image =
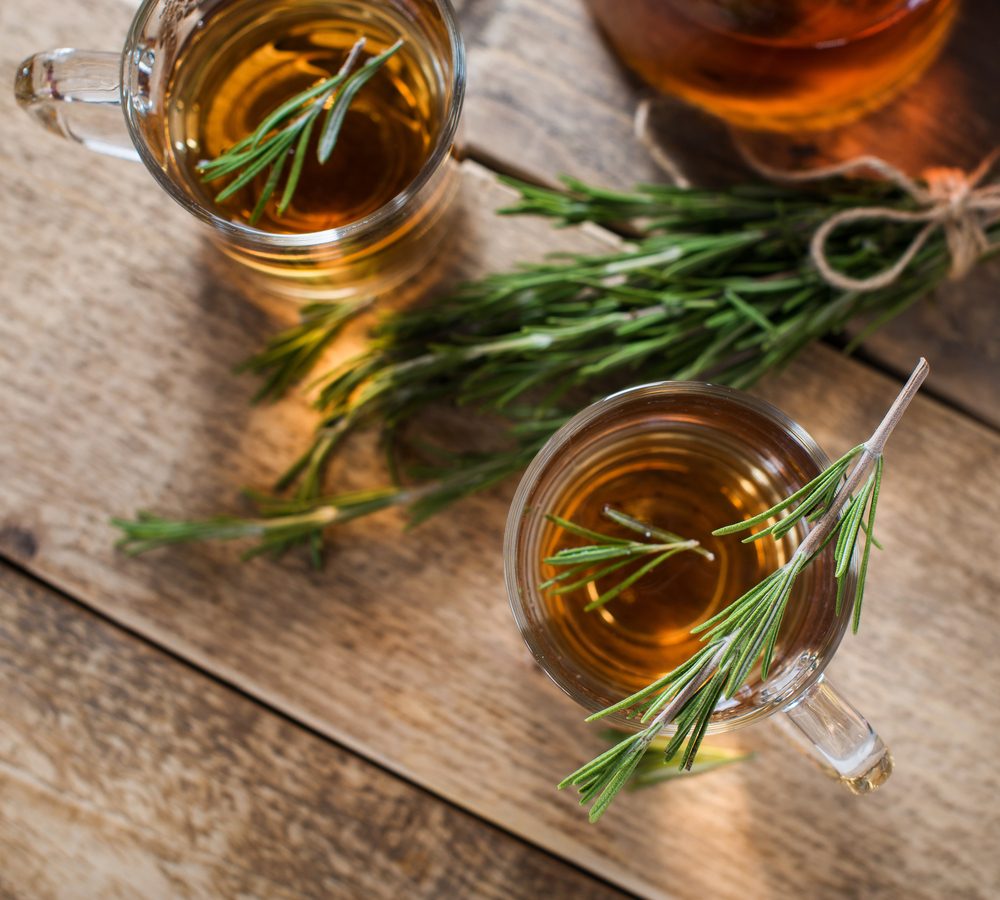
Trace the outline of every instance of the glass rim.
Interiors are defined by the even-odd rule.
[[[504,577],[509,606],[523,640],[545,675],[578,705],[585,706],[555,674],[546,663],[547,655],[533,636],[533,629],[520,598],[519,586],[521,562],[517,547],[523,519],[528,509],[528,498],[537,486],[553,457],[580,431],[635,397],[669,395],[687,392],[709,396],[724,397],[773,420],[802,446],[821,471],[830,465],[830,459],[806,429],[773,404],[729,386],[695,381],[659,381],[623,389],[591,404],[576,414],[554,433],[532,460],[518,485],[509,509],[504,532]],[[707,731],[714,734],[726,733],[743,727],[794,704],[820,679],[846,633],[849,617],[841,614],[831,628],[831,639],[824,653],[816,659],[806,676],[796,683],[790,692],[782,691],[775,697],[727,719],[710,722]],[[627,720],[619,715],[607,717],[606,723],[634,730],[639,727],[634,720]],[[852,591],[857,574],[856,556],[850,566],[845,590]]]
[[[130,138],[143,164],[165,191],[189,212],[227,237],[245,245],[255,245],[265,249],[304,248],[327,244],[338,244],[374,231],[406,207],[437,173],[451,154],[463,106],[467,79],[466,53],[452,0],[432,0],[442,13],[452,57],[451,96],[446,116],[432,151],[413,180],[393,198],[364,217],[338,227],[315,232],[297,233],[274,233],[223,218],[197,202],[178,188],[174,180],[168,176],[151,151],[141,133],[130,98],[129,75],[135,65],[134,54],[149,14],[163,0],[144,0],[133,18],[122,54],[120,73],[120,100]]]

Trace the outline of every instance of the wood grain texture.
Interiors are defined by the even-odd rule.
[[[268,711],[94,616],[7,566],[0,563],[0,867],[0,896],[33,898],[158,897],[485,897],[621,897],[620,893],[540,851],[489,826]]]
[[[571,795],[554,793],[552,784],[601,746],[580,713],[534,666],[511,625],[502,584],[500,542],[509,488],[475,499],[402,539],[394,512],[346,528],[326,571],[314,574],[299,557],[240,565],[231,547],[199,547],[125,560],[113,551],[108,515],[148,507],[170,514],[199,514],[233,506],[238,487],[266,485],[300,447],[313,422],[302,399],[251,409],[252,382],[230,372],[291,311],[253,305],[237,296],[210,264],[200,231],[160,193],[143,170],[89,155],[43,134],[0,94],[0,181],[5,313],[0,322],[0,550],[104,613],[371,759],[517,834],[643,895],[687,897],[992,897],[1000,890],[1000,862],[993,851],[999,773],[991,762],[1000,724],[992,687],[1000,676],[995,526],[1000,441],[994,433],[926,399],[919,399],[893,438],[879,521],[889,550],[874,561],[865,634],[844,646],[832,674],[882,731],[897,756],[897,772],[882,793],[860,801],[827,782],[763,726],[735,737],[739,744],[763,751],[752,764],[621,799],[597,828],[589,827]],[[895,383],[823,349],[761,387],[835,454],[868,433],[896,389]],[[557,249],[605,247],[610,236],[494,217],[490,210],[508,198],[482,170],[468,165],[453,263],[470,275]],[[63,32],[0,8],[0,66],[11,68],[26,49],[65,42],[104,43],[120,4],[105,0],[94,7],[60,10]],[[356,487],[381,477],[370,446],[359,445],[333,473],[337,487]],[[951,667],[937,667],[942,634],[957,653]]]
[[[229,547],[189,548],[128,561],[114,554],[107,513],[151,506],[168,513],[206,513],[230,504],[239,485],[266,482],[304,437],[312,419],[299,400],[253,411],[245,405],[252,384],[234,380],[228,370],[260,339],[260,314],[228,294],[198,266],[198,237],[172,208],[160,206],[156,227],[172,229],[169,246],[143,240],[150,230],[138,217],[128,226],[128,246],[147,245],[145,259],[105,252],[98,266],[82,248],[91,223],[71,201],[35,193],[34,209],[60,220],[65,249],[42,268],[24,247],[7,269],[16,282],[37,287],[15,292],[2,333],[3,417],[12,439],[0,449],[4,552],[115,618],[386,767],[627,888],[652,896],[895,896],[986,895],[997,886],[998,867],[988,848],[996,822],[997,771],[977,749],[992,745],[999,722],[988,685],[997,677],[994,539],[986,498],[996,498],[998,438],[931,402],[918,402],[897,433],[881,514],[888,553],[875,564],[868,633],[847,646],[834,668],[893,744],[900,769],[886,791],[864,803],[845,795],[760,728],[738,742],[767,751],[753,764],[622,800],[597,828],[589,827],[572,797],[553,792],[553,783],[600,746],[575,709],[533,666],[511,624],[503,593],[499,547],[508,492],[477,498],[401,540],[394,513],[350,527],[324,573],[310,572],[300,558],[240,565]],[[895,385],[825,350],[764,388],[836,452],[870,429]],[[482,171],[466,168],[467,196],[459,252],[472,272],[553,245],[548,226],[498,221],[488,211],[506,197]],[[913,530],[915,509],[971,536],[944,568],[937,532]],[[345,459],[337,481],[346,488],[379,477],[370,448],[357,446]],[[935,664],[940,628],[963,652],[940,677]],[[152,278],[149,297],[139,300],[123,289],[131,277]],[[562,231],[562,246],[593,247],[606,239]],[[85,195],[102,190],[92,171],[73,185]]]
[[[665,178],[633,135],[633,114],[640,97],[650,95],[616,60],[591,21],[581,0],[503,0],[486,26],[477,31],[470,55],[470,85],[465,131],[469,152],[488,163],[549,182],[563,171],[602,184],[621,186]],[[963,0],[959,23],[945,54],[919,83],[884,110],[845,128],[791,142],[785,138],[757,141],[764,159],[793,159],[799,167],[873,152],[912,172],[939,165],[972,167],[1000,141],[1000,93],[994,88],[1000,72],[995,43],[1000,30],[1000,5],[990,0]],[[1000,426],[1000,264],[976,272],[960,286],[946,285],[931,299],[907,312],[865,345],[865,352],[880,364],[904,375],[913,357],[922,353],[938,361],[928,387],[951,403]],[[675,102],[658,101],[653,118],[654,134],[693,182],[731,180],[743,168],[723,126]]]

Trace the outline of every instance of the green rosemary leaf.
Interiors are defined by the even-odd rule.
[[[632,791],[647,788],[666,782],[707,773],[726,766],[752,759],[754,754],[718,746],[709,746],[703,742],[689,769],[681,769],[667,764],[663,757],[663,746],[660,739],[655,739],[634,771],[625,790]],[[608,732],[610,737],[614,732]]]
[[[284,395],[291,386],[304,380],[327,348],[348,323],[370,307],[372,301],[362,299],[353,301],[319,302],[301,307],[299,324],[282,332],[272,339],[263,350],[237,367],[236,372],[250,371],[263,377],[264,381],[253,399],[255,403],[267,398],[276,399]]]
[[[369,60],[347,80],[341,89],[325,120],[318,145],[317,156],[320,163],[326,163],[334,148],[349,107],[360,90],[377,72],[403,45],[401,38],[385,51]]]
[[[585,528],[562,517],[550,514],[546,514],[546,519],[562,528],[568,532],[578,536],[591,539],[604,544],[627,545],[631,543],[628,539],[614,537],[610,535]],[[676,540],[683,540],[677,536]]]
[[[687,540],[671,532],[644,524],[620,511],[607,507],[602,512],[608,519],[642,535],[647,541],[631,541],[607,535],[578,525],[561,517],[549,514],[545,518],[568,532],[598,542],[590,545],[565,548],[542,560],[546,566],[566,568],[567,578],[576,579],[596,563],[615,561],[611,565],[590,571],[584,577],[553,589],[557,595],[564,595],[617,571],[632,562],[646,556],[652,557],[616,585],[589,603],[584,609],[593,610],[611,601],[634,583],[678,553],[689,551],[698,552],[710,561],[715,558],[695,541]],[[541,590],[551,589],[563,578],[558,574],[539,585]]]
[[[730,285],[725,290],[722,296],[731,304],[747,319],[755,323],[766,333],[774,333],[775,325],[752,304],[745,301],[737,292],[734,286]]]
[[[278,140],[263,154],[253,162],[246,166],[242,173],[214,197],[217,203],[221,203],[251,182],[265,169],[283,157],[294,141],[295,134],[283,136]]]
[[[837,562],[835,577],[842,578],[846,572],[850,564],[856,544],[861,522],[874,484],[874,479],[871,475],[862,490],[850,501],[845,509],[843,522],[840,529],[840,535],[834,553]]]
[[[613,800],[626,784],[643,757],[655,733],[641,732],[639,740],[635,741],[634,746],[621,761],[605,784],[601,793],[594,802],[590,809],[588,818],[591,823],[597,822]]]
[[[681,547],[676,549],[666,551],[659,555],[654,557],[620,582],[613,588],[605,592],[584,607],[586,611],[592,611],[605,605],[613,600],[637,581],[656,568],[672,556],[686,548]]]
[[[685,538],[679,535],[661,528],[646,524],[625,513],[607,505],[602,511],[603,515],[611,521],[644,536],[648,540],[655,538],[665,543],[685,542]]]
[[[723,673],[719,673],[704,689],[705,695],[698,718],[691,735],[689,736],[685,753],[681,760],[679,768],[685,770],[690,770],[704,738],[712,714],[722,694],[725,680]]]
[[[570,583],[561,584],[551,592],[557,596],[571,593],[612,574],[633,563],[634,559],[630,558],[616,561],[601,569],[595,571],[591,569],[590,564],[586,563],[572,569],[573,577],[582,572],[588,572],[584,577]],[[546,584],[538,586],[540,590],[546,590]]]
[[[825,487],[838,481],[851,461],[864,449],[864,445],[859,445],[849,451],[826,470],[791,495],[769,509],[749,519],[713,530],[713,535],[722,536],[740,532],[762,523],[774,517],[788,508],[798,501],[816,491],[818,487]]]
[[[274,149],[277,144],[284,139],[284,134],[278,133],[259,146],[244,152],[236,153],[228,152],[216,160],[199,162],[198,168],[202,175],[202,181],[210,183],[236,171],[243,167],[252,160],[258,160]]]
[[[568,548],[561,550],[556,554],[542,559],[545,564],[555,566],[600,562],[610,559],[619,559],[623,557],[633,558],[643,553],[645,545],[627,544],[613,544],[605,546],[589,546]]]
[[[284,216],[292,200],[300,179],[310,138],[315,124],[315,119],[310,119],[304,126],[298,139],[292,167],[289,174],[282,197],[278,205],[278,214]]]
[[[865,544],[856,588],[852,618],[852,632],[856,634],[859,628],[862,604],[868,568],[871,546],[875,541],[873,535],[875,517],[878,498],[881,487],[883,468],[883,457],[879,456],[876,465],[874,476],[874,483],[869,508]]]
[[[323,96],[328,96],[332,90],[342,82],[346,76],[343,69],[339,74],[319,83],[291,98],[277,108],[264,119],[249,139],[249,145],[250,149],[257,147],[271,131],[295,113],[300,112],[302,107],[311,100]],[[353,63],[352,57],[356,58],[356,50],[360,51],[364,45],[364,39],[360,39],[353,47],[347,61]]]
[[[273,166],[255,207],[251,214],[249,221],[249,225],[255,225],[263,213],[270,198],[276,189],[288,156],[282,153]]]

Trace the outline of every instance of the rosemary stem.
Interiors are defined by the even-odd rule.
[[[669,724],[680,710],[703,685],[707,677],[718,665],[724,656],[732,640],[732,636],[728,635],[719,640],[719,646],[713,655],[708,658],[680,692],[654,718],[650,724],[650,731],[655,725],[657,730],[654,734]]]
[[[901,390],[878,427],[866,443],[866,447],[875,455],[880,455],[889,436],[895,428],[920,388],[930,371],[930,367],[925,358],[921,357],[906,383]]]
[[[819,549],[839,520],[841,511],[868,476],[872,467],[882,455],[887,441],[929,373],[930,368],[925,358],[921,357],[907,381],[895,399],[881,422],[866,442],[842,489],[838,492],[836,500],[811,530],[793,554],[792,562],[797,558],[809,558]]]

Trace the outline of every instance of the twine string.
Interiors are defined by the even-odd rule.
[[[917,209],[903,210],[886,206],[864,206],[842,210],[832,215],[815,230],[810,243],[810,258],[823,279],[833,287],[846,291],[868,292],[887,287],[899,279],[928,241],[939,229],[943,230],[951,262],[950,279],[961,279],[970,271],[983,254],[1000,245],[990,241],[986,230],[1000,219],[1000,183],[983,184],[1000,160],[1000,147],[996,148],[971,172],[949,167],[928,168],[922,174],[922,182],[914,179],[888,161],[872,155],[862,155],[836,164],[800,171],[778,169],[760,159],[735,135],[734,142],[744,160],[755,172],[772,181],[801,184],[854,175],[862,171],[872,172],[895,185],[915,202]],[[827,252],[831,235],[842,227],[855,222],[894,222],[922,225],[896,262],[865,278],[856,278],[834,267]],[[687,187],[686,180],[650,133],[649,123],[651,100],[647,98],[639,104],[634,120],[635,135],[652,158],[676,184]]]
[[[956,280],[965,277],[983,254],[993,248],[986,231],[1000,217],[1000,184],[982,184],[1000,160],[1000,148],[995,149],[969,174],[959,168],[940,167],[928,168],[922,173],[923,183],[918,182],[884,159],[866,155],[828,166],[802,171],[786,171],[772,167],[756,158],[739,142],[741,153],[754,170],[773,181],[792,183],[806,183],[851,175],[863,170],[871,171],[894,184],[921,208],[914,210],[904,210],[883,206],[856,207],[835,213],[816,229],[810,242],[810,257],[823,279],[833,287],[847,291],[868,292],[886,287],[897,281],[937,229],[943,229],[951,261],[950,278]],[[855,278],[833,267],[826,248],[833,233],[846,224],[861,222],[896,222],[923,225],[897,260],[882,270],[864,278]]]

